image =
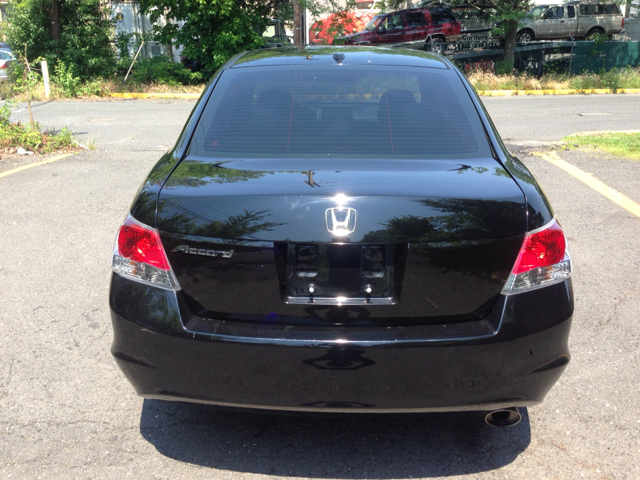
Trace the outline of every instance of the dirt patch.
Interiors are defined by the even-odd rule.
[[[598,148],[590,146],[574,147],[568,143],[564,142],[557,142],[557,143],[546,145],[531,145],[505,144],[511,154],[521,158],[528,156],[534,156],[537,154],[553,151],[562,153],[563,158],[588,158],[593,161],[612,162],[628,161],[633,162],[637,162],[637,160],[627,158],[613,155]]]
[[[520,144],[506,143],[506,147],[511,154],[517,157],[522,158],[529,156],[534,156],[540,153],[545,153],[551,151],[557,151],[562,149],[562,145],[558,143],[542,142],[539,144],[535,144]]]

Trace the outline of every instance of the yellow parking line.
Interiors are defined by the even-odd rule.
[[[108,96],[113,98],[136,99],[159,98],[173,98],[194,99],[198,99],[201,95],[201,93],[109,93]]]
[[[4,172],[0,173],[0,178],[37,166],[46,164],[54,162],[73,155],[74,154],[62,154],[42,161],[26,165]]]
[[[555,89],[533,90],[478,90],[477,93],[481,96],[506,96],[525,95],[529,96],[534,95],[562,95],[585,94],[595,94],[640,93],[640,89],[631,89]],[[105,95],[113,98],[134,99],[165,98],[199,99],[201,93],[173,93],[169,92],[163,93],[151,93],[128,92],[124,93],[109,93]],[[348,94],[344,97],[351,99],[370,98],[379,98],[381,94]],[[327,96],[327,98],[337,98],[337,96]]]
[[[546,89],[544,90],[478,90],[477,93],[481,96],[512,96],[517,95],[521,96],[523,95],[527,96],[534,95],[563,95],[586,94],[616,94],[616,89]],[[618,89],[617,93],[640,93],[640,92],[634,92],[633,89]]]
[[[591,174],[584,171],[560,158],[554,151],[547,153],[535,153],[537,155],[573,176],[604,196],[633,214],[640,217],[640,206],[632,200],[616,190],[610,187],[596,178]]]

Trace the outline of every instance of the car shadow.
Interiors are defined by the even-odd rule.
[[[379,479],[462,475],[493,470],[513,462],[530,444],[530,425],[527,409],[521,409],[522,421],[518,425],[508,428],[496,428],[487,426],[480,412],[444,413],[415,416],[284,416],[211,410],[189,405],[151,400],[144,400],[140,423],[140,434],[162,454],[175,460],[217,469],[268,475],[346,479],[367,478]]]

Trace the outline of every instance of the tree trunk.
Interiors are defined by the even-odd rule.
[[[300,4],[298,0],[293,0],[293,7],[294,29],[294,34],[293,39],[295,47],[301,47],[303,42],[302,22],[301,9]]]
[[[515,57],[516,37],[518,26],[518,20],[505,20],[503,23],[506,31],[505,35],[504,56],[504,60],[512,65],[514,64]]]
[[[52,40],[59,40],[61,37],[60,14],[60,0],[50,0],[49,16],[50,24],[49,26],[50,36]]]
[[[626,2],[624,18],[629,18],[630,11],[632,2],[632,0],[626,0]]]

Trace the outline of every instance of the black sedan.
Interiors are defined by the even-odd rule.
[[[161,158],[141,187],[118,234],[113,256],[110,302],[114,332],[113,357],[141,397],[202,403],[227,407],[306,412],[393,412],[486,411],[489,424],[508,425],[519,421],[518,407],[539,404],[569,363],[568,339],[573,309],[570,257],[564,234],[545,195],[527,168],[507,151],[477,95],[461,73],[443,57],[409,50],[361,47],[312,47],[256,51],[236,56],[220,69],[202,94],[173,150]]]

